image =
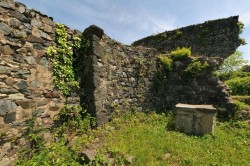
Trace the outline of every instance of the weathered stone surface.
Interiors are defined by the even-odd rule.
[[[52,91],[52,92],[45,93],[44,96],[44,97],[49,98],[60,98],[60,92],[56,91]]]
[[[0,91],[0,93],[7,94],[12,94],[17,93],[19,92],[15,89],[13,89],[1,88]]]
[[[217,110],[211,105],[199,105],[181,104],[180,103],[176,105],[175,125],[177,129],[184,132],[188,134],[203,135],[203,134],[212,133],[214,128],[216,114]]]
[[[49,63],[47,58],[46,57],[42,57],[39,62],[40,65],[44,66],[48,66]]]
[[[8,113],[4,115],[4,123],[11,123],[15,121],[16,119],[16,112],[10,112],[12,113]]]
[[[16,93],[18,94],[10,94],[7,99],[12,100],[21,100],[25,99],[24,94],[20,93]]]
[[[10,72],[10,68],[9,68],[5,66],[0,66],[0,74],[9,74]]]
[[[11,49],[9,45],[3,45],[5,46],[0,46],[0,51],[1,53],[6,55],[10,55],[14,54],[14,51]]]
[[[0,22],[0,28],[1,26],[0,31],[1,32],[5,35],[9,35],[11,32],[11,27],[6,24],[2,22]]]
[[[32,19],[31,21],[31,25],[37,27],[41,27],[42,25],[41,21],[36,19]]]
[[[17,87],[21,90],[25,90],[28,86],[26,81],[22,80],[18,82],[17,83]]]
[[[27,39],[29,42],[36,43],[42,43],[45,41],[43,39],[36,37],[32,35],[29,35]]]
[[[11,111],[14,111],[17,107],[17,106],[14,102],[7,100],[2,100],[4,99],[0,100],[0,109],[1,107],[0,111],[0,115],[3,115]]]
[[[15,102],[19,107],[20,105],[23,109],[27,109],[32,108],[32,107],[34,103],[32,100],[19,100]]]
[[[9,25],[14,28],[20,28],[18,27],[22,24],[21,23],[18,19],[14,18],[10,18],[9,21]]]
[[[21,38],[26,38],[27,36],[26,32],[17,30],[18,29],[14,29],[13,32],[12,32],[14,37]]]
[[[9,11],[10,14],[22,22],[27,23],[29,23],[29,19],[28,19],[22,14],[18,11]]]
[[[25,59],[27,62],[27,63],[31,65],[36,63],[36,58],[35,60],[34,56],[26,56]]]
[[[7,77],[4,82],[5,82],[5,84],[9,86],[13,86],[13,85],[15,82],[15,80],[10,77]]]
[[[52,27],[46,24],[44,26],[44,31],[50,33],[52,32]]]

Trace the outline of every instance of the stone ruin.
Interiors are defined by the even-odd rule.
[[[215,20],[170,31],[165,32],[136,41],[131,46],[125,45],[108,37],[103,30],[95,26],[91,26],[83,31],[83,35],[91,42],[87,54],[82,55],[75,51],[75,57],[81,57],[78,64],[83,65],[79,81],[80,89],[75,95],[65,99],[59,91],[55,89],[52,80],[52,67],[46,53],[48,47],[56,44],[55,23],[53,19],[35,10],[26,8],[24,4],[8,0],[0,0],[0,7],[0,122],[0,165],[7,165],[16,159],[16,146],[21,146],[25,144],[26,120],[31,117],[32,112],[36,112],[36,124],[45,128],[50,128],[53,124],[53,117],[58,114],[64,103],[79,104],[98,119],[96,124],[100,125],[110,120],[112,114],[118,109],[123,112],[132,108],[142,111],[149,109],[160,110],[171,110],[177,103],[196,104],[209,104],[219,109],[222,115],[233,115],[235,105],[229,97],[230,91],[219,79],[213,76],[212,71],[220,66],[223,60],[234,52],[241,43],[239,36],[238,16]],[[199,57],[199,61],[205,61],[210,65],[209,69],[202,72],[200,77],[196,78],[183,75],[181,71],[187,67],[189,61],[175,61],[172,71],[163,74],[159,83],[158,73],[163,69],[158,61],[158,55],[175,49],[178,47],[191,47],[193,56]],[[78,31],[67,28],[69,41]]]

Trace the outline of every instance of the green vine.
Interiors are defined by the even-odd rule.
[[[67,37],[68,35],[66,30],[63,24],[57,24],[56,27],[57,43],[57,47],[50,46],[47,50],[47,54],[52,63],[53,69],[53,80],[55,84],[55,87],[61,91],[64,96],[69,96],[71,91],[78,88],[78,82],[75,76],[73,65],[73,47],[78,48],[80,48],[81,38],[77,37],[72,38],[74,39],[73,44],[69,44]]]

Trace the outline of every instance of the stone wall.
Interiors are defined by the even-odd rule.
[[[82,77],[81,87],[83,92],[81,96],[81,105],[89,110],[93,115],[97,117],[97,124],[99,125],[108,121],[111,117],[111,115],[115,115],[119,111],[123,112],[127,110],[131,110],[134,106],[139,110],[144,110],[149,107],[154,105],[155,107],[158,100],[149,100],[148,96],[152,98],[152,90],[154,77],[156,70],[156,50],[140,47],[137,48],[125,45],[111,39],[106,35],[104,34],[103,30],[95,26],[91,26],[84,31],[85,36],[90,40],[91,46],[82,63],[84,67]]]
[[[193,56],[200,55],[211,57],[218,57],[225,58],[234,53],[236,49],[240,46],[241,40],[239,37],[240,28],[238,24],[238,16],[229,17],[229,18],[207,21],[201,24],[193,25],[185,27],[170,31],[168,31],[155,35],[144,38],[134,42],[133,45],[136,46],[143,46],[151,48],[155,48],[161,53],[174,50],[178,47],[191,47]]]
[[[172,70],[168,72],[164,70],[158,58],[160,54],[158,50],[151,48],[147,48],[140,46],[136,47],[124,45],[116,41],[112,40],[104,34],[103,30],[95,26],[91,26],[84,31],[85,36],[89,39],[91,46],[88,53],[86,54],[81,63],[84,67],[82,74],[81,93],[81,105],[95,116],[96,116],[98,125],[107,122],[118,110],[122,112],[134,107],[140,110],[152,109],[161,110],[169,110],[174,108],[175,104],[179,103],[196,104],[211,104],[220,110],[219,114],[224,116],[233,115],[234,111],[235,105],[230,98],[230,89],[226,86],[217,78],[213,74],[214,68],[218,67],[218,57],[212,57],[200,56],[197,60],[203,63],[205,62],[209,64],[208,68],[201,72],[199,76],[195,76],[185,73],[185,69],[192,63],[192,58],[174,61]],[[233,36],[229,34],[226,39],[229,40]]]
[[[36,116],[36,124],[43,128],[49,128],[53,123],[53,118],[59,111],[63,104],[64,100],[58,91],[54,90],[54,86],[52,82],[52,73],[51,66],[46,56],[47,47],[51,45],[55,45],[55,24],[51,18],[44,15],[37,11],[28,9],[23,4],[7,0],[1,0],[0,5],[0,126],[1,130],[0,135],[0,165],[3,165],[12,161],[16,156],[16,150],[15,146],[19,144],[23,145],[26,141],[22,138],[26,135],[27,120],[30,119],[32,114]],[[10,158],[7,156],[13,156]]]
[[[219,66],[218,58],[224,58],[233,53],[240,43],[239,30],[237,23],[238,17],[233,17],[179,29],[179,30],[164,33],[138,41],[133,45],[143,45],[152,48],[128,46],[111,39],[99,27],[91,26],[85,30],[83,36],[89,40],[91,45],[86,53],[76,50],[74,57],[79,60],[80,70],[80,89],[74,96],[64,99],[60,92],[56,90],[52,80],[52,67],[46,55],[47,46],[56,45],[55,24],[51,18],[37,11],[28,9],[23,4],[7,0],[1,0],[0,5],[0,94],[0,165],[8,164],[15,160],[17,152],[16,146],[24,145],[27,125],[27,121],[34,114],[36,121],[35,127],[50,128],[53,124],[53,117],[58,114],[64,103],[79,103],[78,94],[80,94],[80,105],[97,118],[97,124],[100,125],[108,121],[113,116],[134,108],[142,111],[149,109],[165,110],[172,109],[176,103],[201,104],[212,104],[218,107],[222,107],[226,113],[233,109],[234,105],[229,97],[229,89],[216,78],[212,76],[212,69]],[[173,70],[168,72],[163,71],[158,59],[160,53],[174,49],[178,46],[192,47],[193,54],[206,55],[200,57],[199,61],[209,62],[211,68],[202,72],[200,76],[195,78],[184,74],[183,70],[190,64],[190,59],[174,62]],[[76,32],[67,28],[69,42]],[[203,47],[201,43],[206,43]]]

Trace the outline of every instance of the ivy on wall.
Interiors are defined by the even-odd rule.
[[[61,91],[61,93],[65,96],[69,96],[71,91],[79,88],[79,84],[76,77],[75,71],[73,65],[73,48],[77,49],[81,49],[81,38],[77,36],[73,37],[73,44],[70,44],[67,39],[68,35],[64,25],[62,24],[57,24],[56,26],[57,46],[57,47],[50,46],[47,50],[47,55],[48,55],[53,67],[53,80],[55,84],[55,88],[56,88]]]

